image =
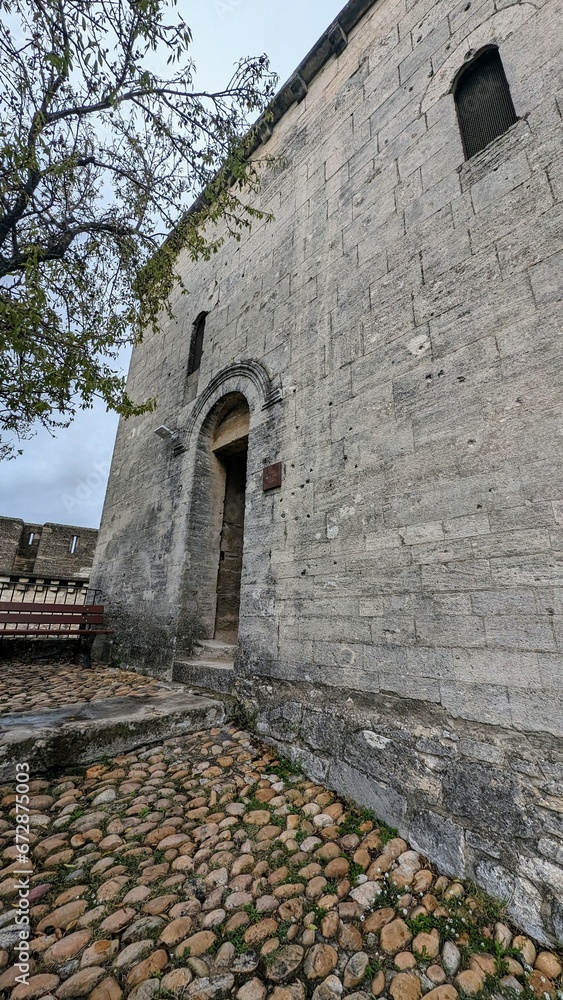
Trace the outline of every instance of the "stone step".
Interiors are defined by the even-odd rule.
[[[234,661],[227,661],[209,660],[201,658],[194,658],[183,660],[176,660],[173,665],[173,680],[193,688],[207,692],[231,693],[234,675]]]
[[[194,645],[194,658],[200,659],[207,661],[219,661],[233,663],[237,649],[237,645],[230,644],[220,640],[210,639],[208,640],[199,640]]]
[[[128,696],[65,705],[59,708],[17,713],[0,716],[0,782],[12,781],[15,775],[17,762],[23,760],[29,763],[31,773],[37,775],[99,760],[102,755],[113,756],[147,744],[151,744],[223,723],[225,716],[224,706],[219,702],[196,695],[177,685],[162,683],[154,694],[141,697]]]

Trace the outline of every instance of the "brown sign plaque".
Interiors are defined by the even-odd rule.
[[[281,487],[282,483],[282,462],[278,462],[264,468],[263,473],[263,491],[266,492]]]

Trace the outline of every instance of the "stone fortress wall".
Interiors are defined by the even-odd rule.
[[[134,350],[128,389],[136,397],[158,396],[159,411],[120,424],[93,575],[121,640],[122,664],[167,677],[197,638],[213,638],[213,591],[219,557],[221,465],[212,448],[225,407],[244,398],[250,409],[238,650],[230,687],[255,715],[258,730],[284,753],[300,757],[309,773],[375,810],[448,873],[471,876],[489,892],[509,898],[509,911],[521,926],[544,941],[563,941],[563,484],[561,303],[563,210],[563,13],[560,0],[351,0],[332,29],[334,55],[327,54],[329,32],[284,89],[285,111],[256,155],[274,155],[254,203],[275,217],[254,225],[238,245],[230,240],[208,264],[180,260],[189,295],[176,300],[177,314]],[[498,46],[518,119],[503,135],[466,161],[451,86],[475,53]],[[196,320],[206,314],[201,367],[188,376]],[[264,491],[263,468],[282,462],[282,486]],[[158,422],[174,432],[168,441],[153,434]]]
[[[72,583],[71,591],[84,596],[91,571],[98,533],[96,529],[47,523],[43,525],[25,523],[21,519],[0,517],[0,599],[5,600],[40,600],[44,602],[61,603],[61,594],[68,598],[68,581]]]

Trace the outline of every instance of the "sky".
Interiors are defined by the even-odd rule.
[[[40,524],[50,522],[98,528],[100,520],[118,420],[115,414],[107,413],[103,404],[79,413],[70,428],[59,430],[55,438],[41,428],[31,440],[22,443],[23,455],[12,461],[0,463],[0,515],[21,518],[27,522]],[[345,4],[345,0],[201,0],[189,5],[183,0],[179,6],[193,33],[192,55],[197,67],[196,81],[199,88],[208,90],[220,88],[228,83],[239,57],[264,53],[270,57],[272,68],[280,76],[280,87],[291,74]],[[125,371],[129,358],[124,354],[122,363]]]

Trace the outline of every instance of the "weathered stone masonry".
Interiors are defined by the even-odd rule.
[[[194,638],[212,639],[225,471],[214,437],[231,404],[245,399],[250,412],[248,456],[239,636],[234,672],[215,671],[257,715],[258,730],[285,752],[300,756],[311,773],[372,808],[450,873],[473,875],[487,890],[510,899],[510,912],[528,931],[547,941],[563,940],[563,534],[561,309],[563,208],[562,202],[563,8],[561,1],[353,0],[284,90],[272,137],[257,153],[280,157],[266,172],[256,203],[276,220],[255,225],[239,245],[228,242],[210,263],[180,262],[190,295],[174,302],[178,314],[135,350],[128,384],[134,396],[159,395],[159,411],[120,425],[94,574],[119,633],[121,663],[165,677],[189,656]],[[518,121],[472,159],[465,161],[451,87],[464,63],[490,44],[498,47]],[[187,377],[193,323],[206,312],[202,366]],[[282,487],[263,492],[263,468],[283,463]],[[154,435],[159,422],[178,435],[169,442]],[[213,669],[201,670],[201,686],[213,686]]]
[[[87,580],[93,560],[98,531],[94,529],[49,523],[40,525],[25,523],[20,519],[0,516],[0,573],[10,576],[14,576],[27,574],[31,577],[78,579]]]

